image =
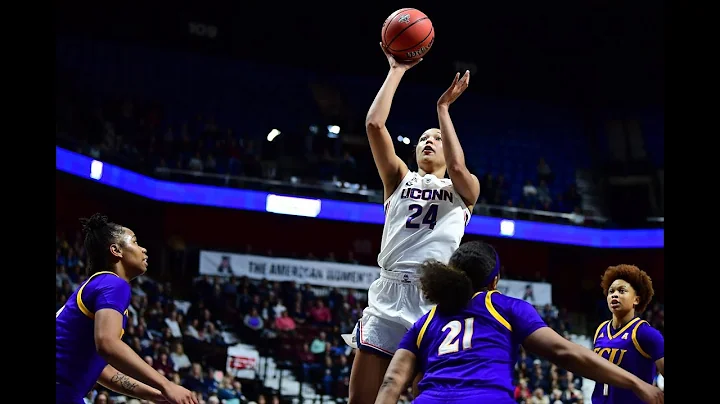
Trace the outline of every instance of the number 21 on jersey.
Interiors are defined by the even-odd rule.
[[[455,353],[462,349],[463,351],[471,348],[472,339],[474,330],[474,318],[471,317],[464,320],[464,331],[463,329],[463,325],[459,320],[454,320],[447,323],[442,329],[443,331],[450,330],[438,348],[438,356]],[[460,347],[460,340],[459,336],[462,332],[462,347]]]
[[[408,216],[405,227],[415,229],[419,228],[421,224],[428,226],[430,230],[433,230],[436,224],[438,211],[438,204],[430,204],[423,209],[423,206],[418,204],[412,204],[408,206],[411,212],[410,216]],[[417,219],[421,216],[423,217],[419,223]]]

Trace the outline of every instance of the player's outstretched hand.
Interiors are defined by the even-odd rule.
[[[453,81],[450,87],[445,91],[437,102],[438,106],[449,106],[469,87],[470,73],[467,69],[461,79],[460,76],[460,72],[456,73]]]
[[[383,52],[387,58],[391,69],[400,69],[405,71],[411,68],[419,63],[422,59],[422,58],[412,61],[400,61],[396,60],[394,56],[388,52],[385,46],[380,41],[380,46]]]
[[[162,393],[168,402],[174,404],[198,404],[198,401],[195,395],[191,392],[183,387],[173,383],[169,383]]]
[[[635,393],[643,402],[653,404],[664,404],[664,394],[662,390],[655,386],[651,385],[647,383],[643,383],[635,389]]]

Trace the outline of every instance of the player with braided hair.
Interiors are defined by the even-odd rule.
[[[122,394],[159,403],[197,404],[197,399],[190,391],[173,383],[150,366],[127,345],[122,340],[131,297],[130,281],[146,272],[148,264],[147,250],[139,245],[135,233],[130,229],[111,222],[104,215],[96,214],[88,219],[81,219],[85,236],[84,244],[88,257],[88,267],[91,275],[68,299],[67,303],[56,312],[56,404],[82,404],[86,395],[96,383]]]

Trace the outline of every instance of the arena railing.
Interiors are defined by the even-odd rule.
[[[318,181],[314,184],[304,183],[299,178],[288,181],[224,174],[202,172],[182,169],[174,169],[166,167],[157,167],[154,171],[155,175],[161,177],[198,181],[211,185],[217,185],[246,188],[249,184],[254,188],[267,190],[273,188],[278,191],[283,191],[300,195],[312,196],[316,193],[336,195],[357,201],[382,203],[382,191],[370,189],[365,185],[340,181]],[[478,204],[473,213],[478,215],[504,217],[514,219],[518,215],[525,215],[531,220],[538,220],[549,219],[556,222],[567,222],[574,225],[602,225],[610,221],[606,217],[594,215],[581,215],[573,213],[566,213],[489,204]],[[645,220],[649,223],[660,224],[664,223],[664,217],[650,217]]]
[[[360,202],[383,203],[381,190],[369,189],[366,185],[342,181],[317,181],[309,183],[300,178],[295,177],[288,181],[225,174],[201,172],[189,170],[160,167],[148,170],[147,166],[138,165],[137,162],[117,154],[104,152],[102,159],[108,162],[117,164],[141,173],[146,172],[157,178],[211,185],[279,192],[300,196],[319,197],[329,197],[335,199]],[[586,227],[604,227],[610,221],[606,217],[595,215],[582,215],[541,210],[486,204],[477,204],[472,214],[483,216],[513,219],[522,219],[541,222],[548,222]],[[55,134],[58,144],[86,155],[90,154],[87,145],[79,144],[75,139],[63,134]],[[663,227],[664,217],[651,217],[646,219],[647,227]]]

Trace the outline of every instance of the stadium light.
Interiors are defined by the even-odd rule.
[[[327,136],[328,138],[335,139],[339,137],[340,129],[340,127],[336,125],[328,125],[327,128],[328,131]]]
[[[268,142],[272,142],[275,138],[281,134],[281,132],[280,131],[276,129],[272,129],[267,136],[267,140]]]

